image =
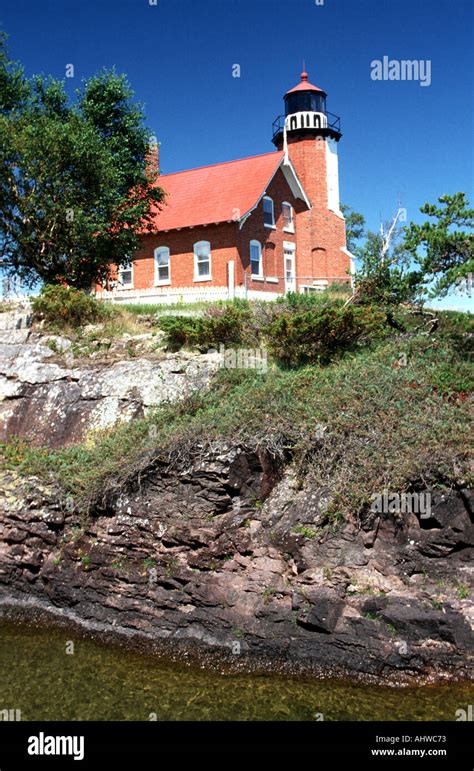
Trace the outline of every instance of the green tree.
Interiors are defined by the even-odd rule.
[[[6,34],[0,30],[0,113],[4,114],[16,109],[23,104],[28,94],[28,89],[26,85],[22,68],[16,63],[10,60],[8,54],[6,46]]]
[[[465,193],[459,192],[452,195],[445,195],[438,198],[439,206],[427,203],[419,210],[436,221],[427,221],[420,225],[412,223],[405,230],[404,247],[419,264],[420,270],[417,277],[419,282],[428,287],[428,291],[431,296],[445,296],[455,284],[464,284],[474,272],[474,237],[472,230],[474,223],[474,209],[470,208]]]
[[[370,303],[374,302],[384,305],[395,305],[401,302],[414,300],[418,292],[420,277],[418,272],[412,270],[412,255],[408,252],[402,239],[402,230],[400,226],[400,220],[403,209],[399,209],[391,222],[383,223],[379,233],[367,232],[365,242],[355,250],[355,254],[358,259],[358,265],[354,279],[355,287],[355,293],[349,301],[353,302]]]
[[[104,70],[76,90],[76,100],[71,104],[60,81],[40,76],[27,80],[20,67],[9,61],[3,36],[0,42],[0,248],[3,269],[8,273],[19,275],[26,284],[64,282],[78,288],[89,289],[93,281],[104,281],[111,277],[111,264],[127,265],[138,247],[140,233],[152,230],[152,210],[163,200],[163,192],[145,168],[150,136],[143,124],[143,108],[132,101],[133,94],[125,76]]]
[[[374,302],[384,305],[394,305],[404,302],[412,301],[418,293],[419,286],[418,273],[410,270],[411,257],[406,251],[402,243],[393,244],[388,252],[384,256],[384,239],[381,234],[368,231],[365,243],[357,252],[359,259],[359,265],[354,279],[355,285],[356,298],[363,302]]]
[[[341,210],[345,218],[346,226],[346,235],[347,249],[353,253],[357,250],[358,241],[364,236],[365,230],[365,219],[363,215],[355,211],[348,204],[341,204]]]

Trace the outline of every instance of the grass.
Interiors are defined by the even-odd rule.
[[[1,300],[0,303],[0,313],[6,313],[15,310],[15,304],[11,301],[5,300]]]
[[[212,306],[223,307],[227,305],[232,305],[234,301],[223,301],[214,302],[204,301],[198,301],[191,303],[174,303],[166,304],[162,303],[158,304],[141,303],[129,303],[121,305],[111,305],[115,309],[126,309],[126,312],[133,315],[148,315],[159,316],[165,313],[174,313],[178,314],[184,311],[200,312],[205,310]]]
[[[240,307],[248,302],[242,299],[238,298],[234,300],[208,301],[198,301],[191,303],[180,302],[167,304],[161,303],[129,303],[109,305],[115,309],[124,309],[132,315],[161,315],[165,313],[177,313],[185,311],[200,312],[213,308],[222,308],[232,306]],[[328,288],[325,292],[315,293],[310,295],[296,294],[287,295],[286,298],[281,298],[281,302],[287,303],[289,298],[291,304],[305,307],[324,304],[343,304],[351,292],[346,285],[335,285]],[[248,301],[249,306],[256,306],[256,301]],[[267,305],[266,301],[260,301]]]
[[[265,605],[268,604],[275,595],[277,591],[275,587],[271,586],[267,586],[263,591],[262,594],[263,600]]]
[[[134,314],[122,308],[108,308],[104,318],[91,324],[80,326],[58,321],[44,324],[44,331],[59,335],[70,339],[76,344],[85,345],[95,340],[116,339],[124,334],[137,335],[150,330],[142,325]],[[55,342],[51,341],[47,344],[55,351]]]
[[[47,341],[46,345],[57,355],[67,355],[69,351],[77,358],[86,357],[93,353],[107,354],[113,342],[122,338],[126,335],[133,337],[152,331],[141,323],[136,316],[121,308],[112,311],[106,316],[104,321],[90,325],[74,327],[64,324],[51,324],[47,326],[48,331],[70,339],[72,344],[70,348],[64,348],[54,340]],[[134,341],[130,340],[126,347],[126,352],[129,357],[133,358],[136,354]]]
[[[397,631],[396,627],[392,624],[390,623],[386,623],[386,626],[387,630],[392,637],[397,636]]]
[[[294,529],[294,533],[302,535],[306,538],[313,540],[317,538],[318,534],[318,530],[314,527],[303,525],[297,525]]]
[[[466,585],[462,584],[458,584],[457,589],[456,587],[456,592],[458,599],[462,600],[468,598],[470,594],[470,588]]]
[[[109,339],[115,339],[125,334],[136,335],[143,333],[145,329],[137,320],[134,315],[122,309],[113,310],[106,318],[103,322],[93,325],[93,329],[77,327],[72,329],[68,328],[61,330],[77,342],[86,342],[94,340]]]
[[[375,613],[370,611],[367,611],[363,613],[363,617],[364,617],[370,620],[377,621],[381,621],[380,617]]]

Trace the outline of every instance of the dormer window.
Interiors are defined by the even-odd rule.
[[[265,227],[275,228],[274,211],[274,205],[273,201],[270,197],[266,196],[263,199],[264,223]]]
[[[283,202],[282,207],[283,227],[284,231],[294,233],[294,223],[293,208],[291,204],[287,202]]]

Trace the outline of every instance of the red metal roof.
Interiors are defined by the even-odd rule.
[[[286,92],[285,96],[291,93],[301,91],[315,91],[321,93],[326,94],[326,92],[316,86],[312,84],[308,81],[308,73],[304,71],[301,74],[301,81],[298,85]]]
[[[255,206],[285,156],[282,150],[261,155],[165,175],[158,176],[155,184],[165,190],[167,195],[160,211],[156,210],[155,221],[156,229],[161,231],[240,219]]]

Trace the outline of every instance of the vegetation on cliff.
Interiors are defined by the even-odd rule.
[[[402,331],[379,325],[374,335],[338,354],[326,365],[315,363],[289,368],[273,357],[265,374],[251,369],[220,369],[209,391],[196,393],[180,404],[166,404],[143,419],[115,427],[81,446],[52,451],[11,440],[4,448],[6,464],[57,482],[78,509],[94,507],[113,495],[154,464],[194,457],[215,442],[264,449],[280,464],[294,463],[301,477],[311,476],[315,486],[329,489],[331,502],[327,515],[329,523],[354,515],[363,516],[373,493],[388,487],[402,491],[430,486],[465,487],[469,482],[469,394],[472,390],[472,321],[467,313],[441,312],[434,331],[431,317],[422,318],[407,310],[400,310],[397,319]],[[328,304],[306,310],[309,314],[327,313]],[[242,311],[255,317],[263,311],[257,307]],[[291,315],[288,304],[278,313]]]

